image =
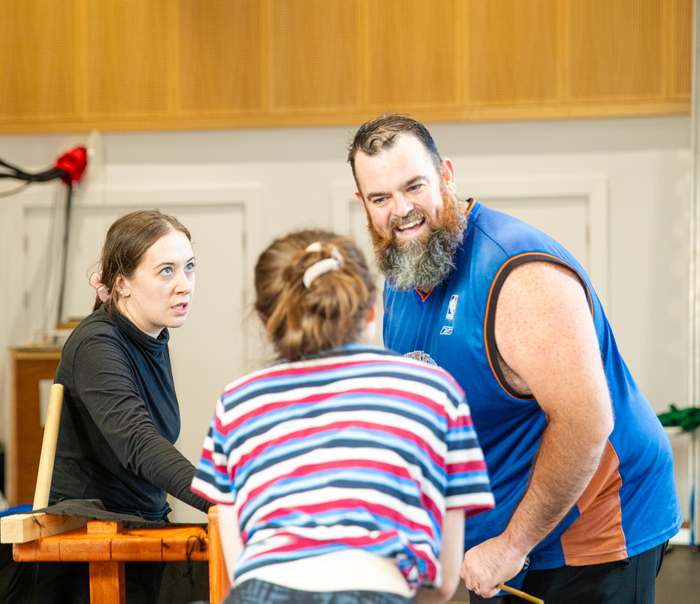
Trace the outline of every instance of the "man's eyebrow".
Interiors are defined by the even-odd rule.
[[[427,177],[426,177],[422,175],[418,175],[410,179],[403,184],[402,188],[407,188],[415,184],[420,181],[426,180]]]
[[[409,179],[400,185],[400,189],[405,189],[421,181],[427,180],[427,177],[423,175],[419,175]],[[382,197],[388,195],[388,192],[372,192],[367,195],[367,199],[373,199],[378,197]]]

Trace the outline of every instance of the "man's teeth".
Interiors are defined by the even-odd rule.
[[[406,229],[411,228],[418,225],[422,222],[422,219],[418,219],[398,227],[399,230],[403,231]]]

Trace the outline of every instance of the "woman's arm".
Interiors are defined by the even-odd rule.
[[[232,587],[234,586],[233,575],[233,569],[244,546],[240,537],[237,514],[233,505],[218,504],[218,509],[219,529],[224,556],[228,573]]]
[[[196,469],[171,443],[158,432],[140,395],[133,368],[120,344],[106,334],[94,334],[80,345],[73,360],[73,375],[75,394],[85,406],[91,418],[122,465],[129,470],[164,491],[204,512],[213,504],[190,491],[190,486]]]
[[[438,588],[420,588],[414,597],[415,604],[442,604],[449,601],[455,592],[459,584],[461,563],[464,553],[464,533],[465,513],[464,509],[453,509],[447,511],[443,517],[442,538],[442,550],[439,558],[442,569],[442,585]]]

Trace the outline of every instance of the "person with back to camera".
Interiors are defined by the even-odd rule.
[[[187,317],[195,288],[195,259],[188,230],[172,216],[145,210],[123,215],[110,226],[100,260],[101,274],[93,274],[90,281],[98,294],[93,313],[79,324],[64,344],[54,382],[64,384],[64,397],[50,497],[50,504],[72,499],[99,499],[110,512],[134,515],[151,521],[167,521],[170,510],[167,493],[206,513],[211,503],[191,492],[189,487],[196,468],[173,446],[180,432],[180,419],[168,348],[169,328],[182,327]],[[44,563],[38,577],[47,585],[40,602],[89,602],[87,563]],[[162,563],[126,563],[126,597],[129,604],[157,602],[162,570]]]
[[[473,603],[498,595],[498,584],[516,577],[510,584],[551,604],[653,603],[654,585],[668,539],[677,533],[682,521],[675,487],[671,446],[659,421],[623,361],[600,302],[582,266],[566,249],[542,232],[514,218],[470,200],[457,199],[454,164],[441,156],[424,125],[406,116],[389,113],[364,124],[356,133],[348,157],[357,186],[357,196],[365,208],[378,263],[386,277],[384,344],[402,354],[428,361],[449,371],[466,391],[488,467],[497,507],[465,525],[466,552],[461,572]],[[505,594],[496,598],[501,602],[519,601]]]
[[[463,548],[460,528],[466,517],[493,508],[487,472],[462,391],[448,373],[365,343],[373,340],[375,288],[363,256],[353,242],[326,231],[298,231],[274,241],[258,259],[255,271],[256,308],[280,361],[229,384],[218,402],[191,489],[219,505],[222,544],[233,587],[224,602],[230,604],[323,602],[327,604],[408,603],[415,592],[415,602],[446,602],[457,587]]]

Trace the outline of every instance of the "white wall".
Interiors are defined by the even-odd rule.
[[[688,202],[690,191],[690,119],[684,117],[479,124],[435,125],[430,128],[443,155],[453,158],[458,177],[487,178],[550,177],[604,175],[609,183],[609,303],[606,310],[627,363],[657,413],[673,402],[684,407],[687,400],[687,340]],[[88,187],[100,182],[103,187],[252,186],[261,191],[261,245],[292,229],[308,226],[331,227],[331,190],[340,183],[352,182],[344,150],[354,128],[335,128],[165,133],[102,134],[102,173]],[[78,135],[51,135],[43,136],[0,136],[0,158],[28,169],[49,167],[62,152],[77,144],[85,144],[86,137]],[[8,397],[7,346],[20,345],[7,310],[14,307],[22,292],[0,286],[0,361],[0,418]],[[19,251],[8,244],[15,198],[0,198],[0,267],[16,264]],[[687,509],[686,455],[684,438],[676,443],[677,474],[683,506]],[[204,434],[192,434],[184,429],[179,446],[194,462]],[[225,354],[226,342],[213,342],[202,354]],[[205,240],[207,233],[193,233],[194,239]],[[0,425],[0,438],[6,437],[5,427]]]

